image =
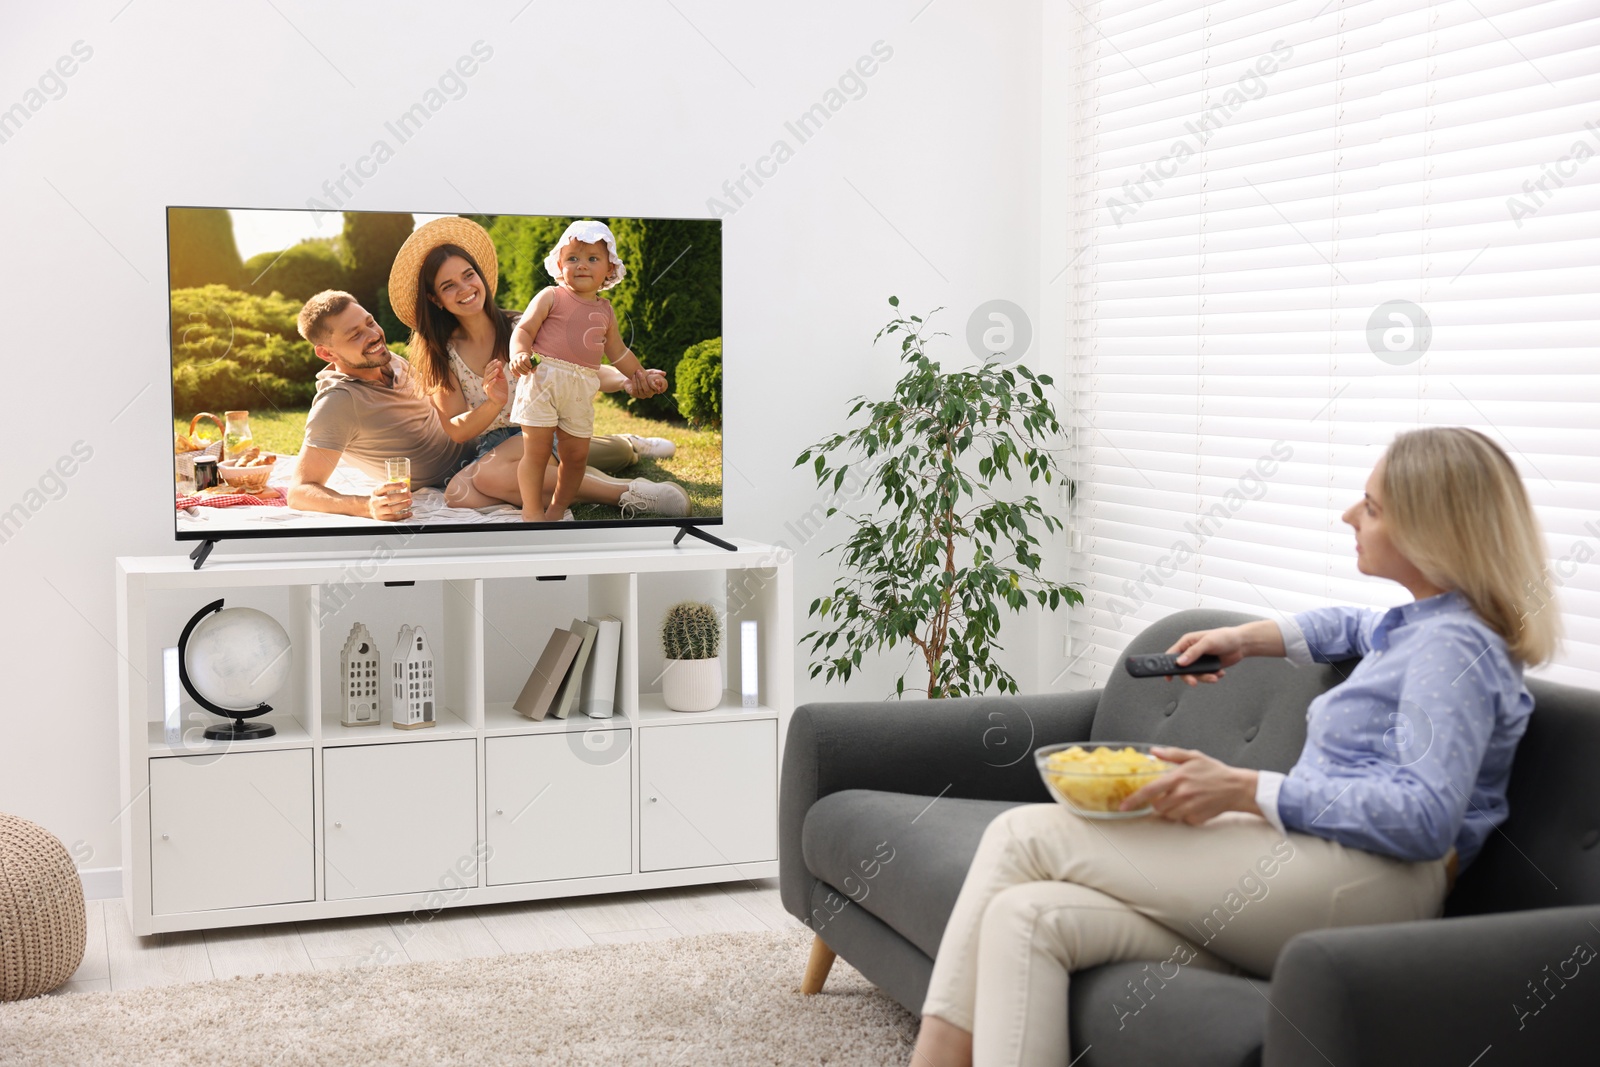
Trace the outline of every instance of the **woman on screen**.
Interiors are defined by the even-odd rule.
[[[1403,432],[1393,442],[1342,519],[1354,529],[1358,570],[1403,585],[1414,599],[1389,611],[1336,607],[1183,635],[1170,650],[1184,663],[1214,653],[1225,669],[1247,656],[1286,656],[1299,664],[1363,657],[1347,679],[1311,702],[1303,754],[1287,775],[1232,767],[1192,749],[1157,748],[1154,753],[1179,765],[1122,801],[1124,811],[1153,805],[1155,818],[1090,823],[1058,804],[1025,805],[1006,810],[985,831],[939,945],[913,1062],[921,1067],[957,1064],[1066,1064],[1069,972],[1113,961],[1149,959],[1165,981],[1187,966],[1268,976],[1284,943],[1306,929],[1437,918],[1456,871],[1471,864],[1490,833],[1508,816],[1506,793],[1513,757],[1533,707],[1523,670],[1551,658],[1558,639],[1558,609],[1548,595],[1544,542],[1521,480],[1504,452],[1483,435],[1460,427]],[[1118,1017],[1136,1014],[1144,1002],[1130,997]],[[1224,669],[1183,681],[1221,682]]]
[[[417,389],[433,404],[445,433],[459,443],[470,443],[477,457],[451,485],[445,502],[454,507],[481,508],[504,503],[522,506],[516,474],[523,450],[519,427],[510,422],[510,389],[506,375],[511,333],[517,315],[494,305],[499,260],[489,233],[468,218],[449,216],[428,222],[411,234],[397,254],[389,275],[389,299],[397,317],[412,329],[408,353]],[[689,496],[677,483],[610,477],[646,456],[671,457],[675,448],[669,440],[629,435],[606,435],[594,438],[577,501],[618,505],[624,517],[637,512],[679,517],[689,515]],[[644,371],[630,380],[610,366],[599,376],[602,391],[625,390],[631,396],[651,396],[665,391],[668,383],[660,370]],[[552,484],[557,470],[548,467],[546,481]]]

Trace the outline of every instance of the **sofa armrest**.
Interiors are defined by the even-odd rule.
[[[1274,971],[1263,1062],[1271,1067],[1349,1064],[1473,1063],[1492,1045],[1495,1063],[1561,1062],[1592,1039],[1594,1005],[1600,1002],[1600,904],[1369,926],[1325,929],[1299,934],[1280,952]]]
[[[1039,802],[1051,801],[1030,755],[1040,745],[1088,739],[1101,690],[1026,696],[976,697],[939,700],[816,703],[798,707],[791,717],[784,750],[779,801],[779,850],[781,891],[786,908],[798,916],[810,913],[810,882],[801,853],[801,831],[810,806],[824,796],[846,789],[868,789],[935,796]]]

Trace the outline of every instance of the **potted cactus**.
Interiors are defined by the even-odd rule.
[[[662,700],[670,710],[686,712],[707,711],[718,706],[722,698],[722,674],[718,657],[721,641],[721,621],[712,605],[696,602],[681,602],[668,609],[662,624],[662,640],[666,661],[662,679]]]

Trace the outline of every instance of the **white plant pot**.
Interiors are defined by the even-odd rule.
[[[668,709],[681,712],[699,712],[711,710],[720,704],[723,692],[720,660],[716,658],[695,660],[666,660],[662,681],[662,699]]]

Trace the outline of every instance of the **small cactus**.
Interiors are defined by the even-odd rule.
[[[721,637],[720,621],[715,609],[710,604],[688,601],[674,605],[668,609],[663,621],[662,630],[663,647],[666,658],[670,660],[699,660],[716,658],[719,652]]]

